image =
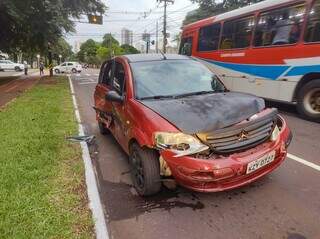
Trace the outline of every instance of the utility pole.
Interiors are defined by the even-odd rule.
[[[158,20],[156,23],[156,53],[158,53],[158,46],[159,48],[158,41]]]
[[[156,0],[160,2],[164,2],[164,13],[163,30],[163,53],[166,53],[167,37],[167,7],[168,3],[172,3],[173,5],[174,1],[175,0]]]

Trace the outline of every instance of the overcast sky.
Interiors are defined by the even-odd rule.
[[[125,27],[133,31],[134,39],[133,37],[134,45],[141,39],[141,34],[146,31],[152,34],[152,39],[155,39],[156,25],[157,19],[159,23],[160,36],[163,28],[163,3],[159,4],[156,0],[103,0],[108,7],[104,17],[104,25],[97,25],[78,23],[76,25],[76,34],[66,36],[69,43],[74,46],[76,41],[81,42],[91,38],[97,41],[101,41],[103,34],[111,32],[120,42],[121,36],[121,29]],[[174,4],[169,4],[168,8],[168,31],[172,37],[179,32],[181,24],[187,12],[197,8],[197,4],[192,4],[190,0],[175,0]],[[83,19],[82,21],[87,21],[87,19]],[[146,12],[145,14],[141,12]]]

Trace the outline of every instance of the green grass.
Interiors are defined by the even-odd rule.
[[[86,238],[94,238],[93,224],[87,202],[84,178],[84,169],[79,145],[68,143],[64,137],[77,134],[77,125],[75,121],[72,102],[67,78],[60,77],[53,80],[44,79],[33,88],[11,103],[5,108],[0,110],[0,238]]]

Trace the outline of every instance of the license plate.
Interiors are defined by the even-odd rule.
[[[265,155],[261,158],[249,163],[247,166],[247,174],[251,173],[269,164],[273,161],[274,161],[275,157],[275,151],[273,151]]]

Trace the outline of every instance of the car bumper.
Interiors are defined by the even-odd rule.
[[[174,157],[173,153],[169,151],[162,151],[161,155],[166,162],[170,169],[173,177],[175,178],[176,182],[185,187],[200,192],[213,192],[222,191],[239,187],[250,183],[260,178],[276,169],[285,159],[287,154],[287,150],[293,135],[283,119],[283,126],[277,140],[272,142],[270,141],[264,143],[253,148],[240,153],[235,153],[228,156],[221,156],[216,158],[200,159],[189,156],[179,157]],[[249,163],[261,158],[275,150],[275,157],[274,161],[251,173],[247,173],[247,167]]]

